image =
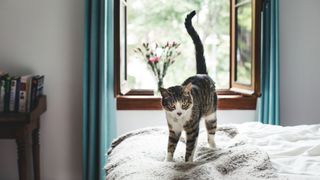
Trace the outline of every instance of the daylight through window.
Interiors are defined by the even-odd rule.
[[[141,47],[143,43],[150,43],[151,45],[160,44],[165,44],[168,42],[175,42],[181,44],[178,49],[182,54],[175,59],[175,62],[169,67],[164,80],[164,87],[179,85],[190,76],[195,75],[196,71],[194,52],[194,46],[191,39],[187,33],[184,26],[184,21],[185,15],[194,9],[198,12],[193,21],[195,28],[198,32],[205,48],[205,56],[209,74],[215,81],[218,89],[229,89],[230,49],[230,25],[229,27],[230,12],[229,1],[223,0],[202,0],[200,1],[196,0],[190,1],[180,0],[170,1],[156,0],[152,1],[148,0],[128,0],[126,9],[127,13],[127,78],[127,84],[130,89],[155,89],[157,82],[150,68],[147,64],[146,60],[137,55],[134,51],[137,47]]]
[[[260,34],[261,8],[262,0],[177,0],[173,1],[163,0],[115,0],[114,33],[115,87],[115,94],[117,98],[117,109],[161,109],[160,96],[154,96],[154,91],[160,82],[153,74],[160,74],[149,66],[147,61],[163,62],[162,55],[170,51],[159,48],[155,48],[150,56],[141,55],[137,49],[147,49],[144,43],[148,43],[148,48],[156,47],[163,47],[167,44],[179,44],[178,49],[180,55],[174,58],[174,63],[169,66],[163,79],[163,87],[168,87],[180,84],[189,77],[196,74],[196,66],[194,45],[184,26],[184,17],[194,9],[198,13],[193,19],[193,24],[203,43],[208,73],[216,83],[218,98],[218,109],[256,109],[256,99],[260,94]]]

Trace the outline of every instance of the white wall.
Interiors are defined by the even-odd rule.
[[[310,124],[315,123],[320,123],[320,90],[320,19],[320,0],[280,0],[280,100],[281,124],[284,125]]]
[[[154,111],[117,111],[117,127],[118,135],[120,135],[126,132],[141,128],[153,126],[167,126],[164,111],[156,110]],[[218,124],[235,123],[240,123],[248,121],[255,121],[256,117],[256,111],[254,110],[225,110],[221,111],[217,111]],[[202,128],[204,127],[204,123],[199,124],[203,127]]]
[[[41,119],[40,141],[41,179],[48,180],[81,180],[82,163],[81,154],[82,105],[82,71],[83,49],[83,33],[84,1],[74,0],[30,0],[26,1],[10,0],[0,0],[0,68],[14,74],[24,74],[29,73],[45,75],[45,93],[48,99],[48,109]],[[14,180],[18,179],[16,148],[14,140],[0,140],[0,179],[7,180]]]

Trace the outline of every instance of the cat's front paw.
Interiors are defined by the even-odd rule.
[[[174,162],[173,159],[174,158],[165,158],[164,162]]]
[[[165,159],[165,162],[173,162],[173,157],[172,153],[168,153]]]
[[[208,143],[211,148],[215,149],[216,148],[215,139],[214,141],[214,136],[212,135],[208,135]]]
[[[210,142],[208,143],[211,148],[216,149],[216,145],[215,142]]]
[[[189,158],[186,162],[193,162],[193,158]]]

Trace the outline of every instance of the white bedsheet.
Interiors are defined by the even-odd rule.
[[[320,179],[320,124],[314,125],[305,125],[284,127],[280,126],[266,125],[254,122],[251,122],[238,125],[236,125],[240,133],[249,143],[257,146],[261,149],[266,151],[269,155],[272,163],[279,173],[286,175],[291,179]]]

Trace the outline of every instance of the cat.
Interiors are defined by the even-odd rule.
[[[169,130],[169,137],[168,141],[166,161],[173,161],[173,156],[180,137],[183,130],[186,132],[186,145],[185,162],[192,162],[196,147],[199,130],[199,123],[200,119],[204,119],[208,135],[207,140],[210,147],[214,148],[216,147],[214,139],[217,126],[217,118],[216,114],[217,106],[217,95],[215,89],[215,83],[208,75],[205,61],[203,45],[198,34],[195,30],[192,24],[192,19],[197,12],[193,11],[187,15],[185,19],[185,26],[188,33],[192,39],[195,46],[196,65],[197,73],[195,76],[190,77],[179,86],[175,86],[167,88],[160,88],[160,92],[162,97],[161,103],[164,110],[165,110],[167,122]]]

